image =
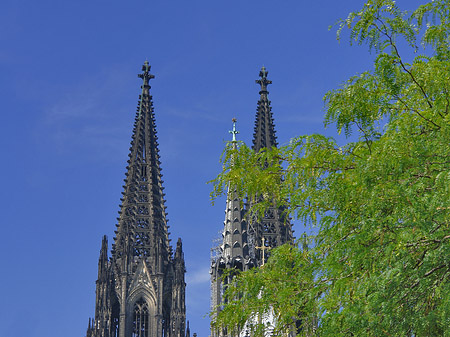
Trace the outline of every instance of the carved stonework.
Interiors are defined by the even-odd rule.
[[[219,308],[223,302],[223,290],[227,282],[231,282],[230,277],[223,280],[222,276],[227,268],[232,269],[246,270],[252,268],[262,266],[270,255],[270,249],[292,241],[293,237],[291,224],[285,213],[285,207],[271,207],[265,210],[263,219],[249,219],[248,207],[238,197],[236,191],[233,187],[229,187],[227,195],[226,213],[223,231],[223,239],[221,243],[220,256],[211,259],[211,303],[213,308]],[[277,144],[272,114],[267,87],[273,82],[267,79],[268,71],[263,66],[259,74],[260,78],[256,81],[260,86],[260,97],[258,101],[253,140],[253,151],[258,152],[265,148],[277,147]],[[251,206],[269,196],[257,197],[247,196]],[[235,120],[233,120],[233,128],[231,132],[233,136],[232,144],[236,146],[236,135]],[[211,337],[224,337],[223,331],[211,331]]]
[[[185,305],[184,300],[185,284],[184,279],[185,269],[180,240],[174,257],[170,248],[161,173],[154,112],[149,82],[154,76],[150,74],[150,66],[146,61],[139,76],[143,81],[133,131],[121,208],[120,208],[116,234],[112,248],[112,258],[108,261],[107,240],[103,239],[99,263],[99,276],[97,282],[95,320],[90,321],[86,337],[129,337],[133,335],[141,337],[185,337]],[[173,301],[174,295],[183,301]]]

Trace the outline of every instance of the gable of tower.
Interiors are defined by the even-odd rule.
[[[148,304],[156,304],[158,296],[157,289],[157,283],[154,279],[153,281],[147,266],[145,260],[141,260],[138,265],[130,284],[128,291],[128,295],[127,302],[134,303],[140,297],[144,297]]]

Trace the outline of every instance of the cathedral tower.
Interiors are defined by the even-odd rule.
[[[230,280],[223,280],[223,274],[226,269],[237,269],[242,271],[249,268],[249,248],[247,240],[247,228],[246,213],[243,207],[243,203],[234,187],[230,185],[227,192],[227,196],[224,225],[222,235],[222,241],[217,250],[216,256],[213,257],[211,263],[211,307],[220,310],[220,306],[223,302],[223,294],[224,288]],[[236,134],[239,132],[236,129],[236,120],[233,119],[232,139],[232,145],[235,150],[237,146]],[[213,337],[222,335],[217,332],[212,332]]]
[[[106,236],[102,240],[98,269],[98,278],[96,284],[96,296],[95,319],[89,321],[87,337],[185,337],[185,266],[181,240],[178,240],[174,256],[169,242],[167,221],[166,216],[154,112],[149,82],[154,76],[150,74],[150,67],[147,60],[142,68],[142,73],[138,75],[143,81],[136,114],[121,206],[110,259],[108,259],[108,244]]]
[[[270,249],[293,241],[293,233],[291,224],[286,211],[286,207],[282,206],[277,207],[273,206],[268,208],[264,213],[263,217],[259,219],[252,219],[249,223],[248,233],[250,244],[255,248],[255,266],[262,266],[270,253]],[[267,86],[273,82],[267,79],[268,71],[263,66],[259,74],[259,79],[254,82],[260,85],[259,93],[260,97],[257,106],[253,139],[253,150],[257,152],[277,146],[272,110],[268,96]],[[255,204],[261,201],[261,196],[248,196],[250,207]]]
[[[211,261],[211,302],[212,310],[219,312],[224,301],[223,294],[224,289],[230,281],[230,277],[224,279],[223,275],[226,269],[237,269],[241,271],[262,266],[268,258],[270,249],[293,241],[292,227],[286,211],[286,207],[269,207],[264,213],[264,217],[257,219],[249,219],[249,213],[245,203],[239,198],[234,186],[228,186],[222,241]],[[274,124],[270,103],[268,96],[267,86],[273,82],[267,79],[268,72],[263,66],[259,74],[260,78],[255,82],[261,86],[259,93],[260,98],[257,104],[257,109],[253,140],[253,150],[257,152],[277,146]],[[250,206],[263,200],[260,196],[247,196],[247,202]],[[233,134],[232,146],[236,148],[237,144],[235,136],[237,132],[235,126],[236,120],[233,120],[233,130],[229,132]],[[212,337],[221,337],[227,335],[225,331],[211,331]],[[244,335],[244,331],[240,335]]]

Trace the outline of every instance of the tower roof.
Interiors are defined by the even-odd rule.
[[[268,255],[261,253],[266,249],[273,248],[293,240],[292,226],[286,212],[286,207],[281,206],[279,207],[270,207],[265,211],[263,216],[255,221],[250,222],[248,229],[248,235],[249,239],[255,246],[255,250],[256,265],[263,265]],[[277,143],[274,126],[274,122],[267,90],[268,85],[273,82],[267,79],[268,72],[264,65],[259,72],[259,79],[255,82],[260,85],[260,98],[257,104],[257,109],[253,141],[253,149],[256,153],[262,149],[276,147]],[[262,196],[250,196],[249,202],[251,206],[258,203],[262,200]]]
[[[228,266],[237,266],[243,269],[244,265],[244,258],[246,258],[248,254],[248,244],[246,238],[246,227],[245,212],[243,208],[243,204],[237,193],[236,188],[230,185],[228,188],[227,196],[223,234],[223,242],[221,248],[221,252],[223,260]],[[233,127],[231,131],[229,131],[232,135],[233,148],[236,149],[237,145],[236,135],[240,132],[236,130],[236,119],[233,117]]]
[[[181,239],[179,239],[174,257],[169,242],[162,179],[153,105],[149,81],[155,77],[150,72],[150,64],[146,60],[138,77],[143,80],[134,124],[124,188],[114,240],[111,260],[107,259],[107,240],[104,236],[99,261],[99,275],[96,285],[96,299],[95,320],[89,324],[86,337],[130,336],[143,333],[147,336],[185,336],[185,320],[186,316],[185,295],[185,265]]]
[[[146,60],[142,68],[142,72],[138,75],[143,81],[136,114],[129,156],[121,208],[113,248],[113,257],[119,268],[127,268],[128,264],[140,258],[146,258],[153,268],[170,258],[171,254],[169,244],[167,223],[164,202],[163,183],[162,179],[153,105],[149,82],[155,76],[150,73],[150,65]]]
[[[267,86],[273,82],[267,79],[268,73],[267,69],[263,66],[260,71],[259,76],[260,78],[254,82],[260,85],[260,98],[257,104],[257,108],[256,117],[253,140],[253,149],[257,152],[264,148],[276,147],[277,145],[275,132],[273,118],[270,103],[268,96]]]

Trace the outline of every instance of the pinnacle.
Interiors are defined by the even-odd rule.
[[[260,95],[268,94],[267,87],[270,84],[272,84],[272,81],[268,80],[267,77],[268,73],[267,69],[263,66],[260,71],[259,75],[260,79],[256,80],[255,82],[261,86]]]
[[[149,80],[155,78],[155,76],[151,74],[150,73],[151,66],[150,66],[148,61],[146,60],[143,65],[142,68],[143,73],[142,74],[138,74],[138,77],[142,78],[144,82],[144,86],[148,86],[149,84]]]
[[[165,211],[163,187],[155,122],[155,118],[148,83],[154,77],[150,72],[149,62],[145,60],[142,71],[138,76],[143,79],[142,91],[133,130],[126,175],[124,189],[121,200],[122,204],[119,214],[117,235],[115,239],[115,251],[125,255],[130,254],[136,256],[155,256],[162,253],[165,257],[169,256],[166,238],[168,234],[167,215]],[[157,236],[163,243],[162,251],[157,254],[157,247],[152,243],[161,241],[156,238]],[[153,231],[152,223],[160,224],[157,230]]]
[[[268,72],[267,69],[263,66],[260,71],[259,75],[260,79],[256,80],[256,84],[260,84],[261,88],[259,92],[261,96],[259,102],[258,100],[255,122],[254,134],[253,143],[253,148],[256,152],[262,149],[260,148],[277,146],[273,120],[272,113],[268,96],[267,86],[273,82],[267,79]]]

